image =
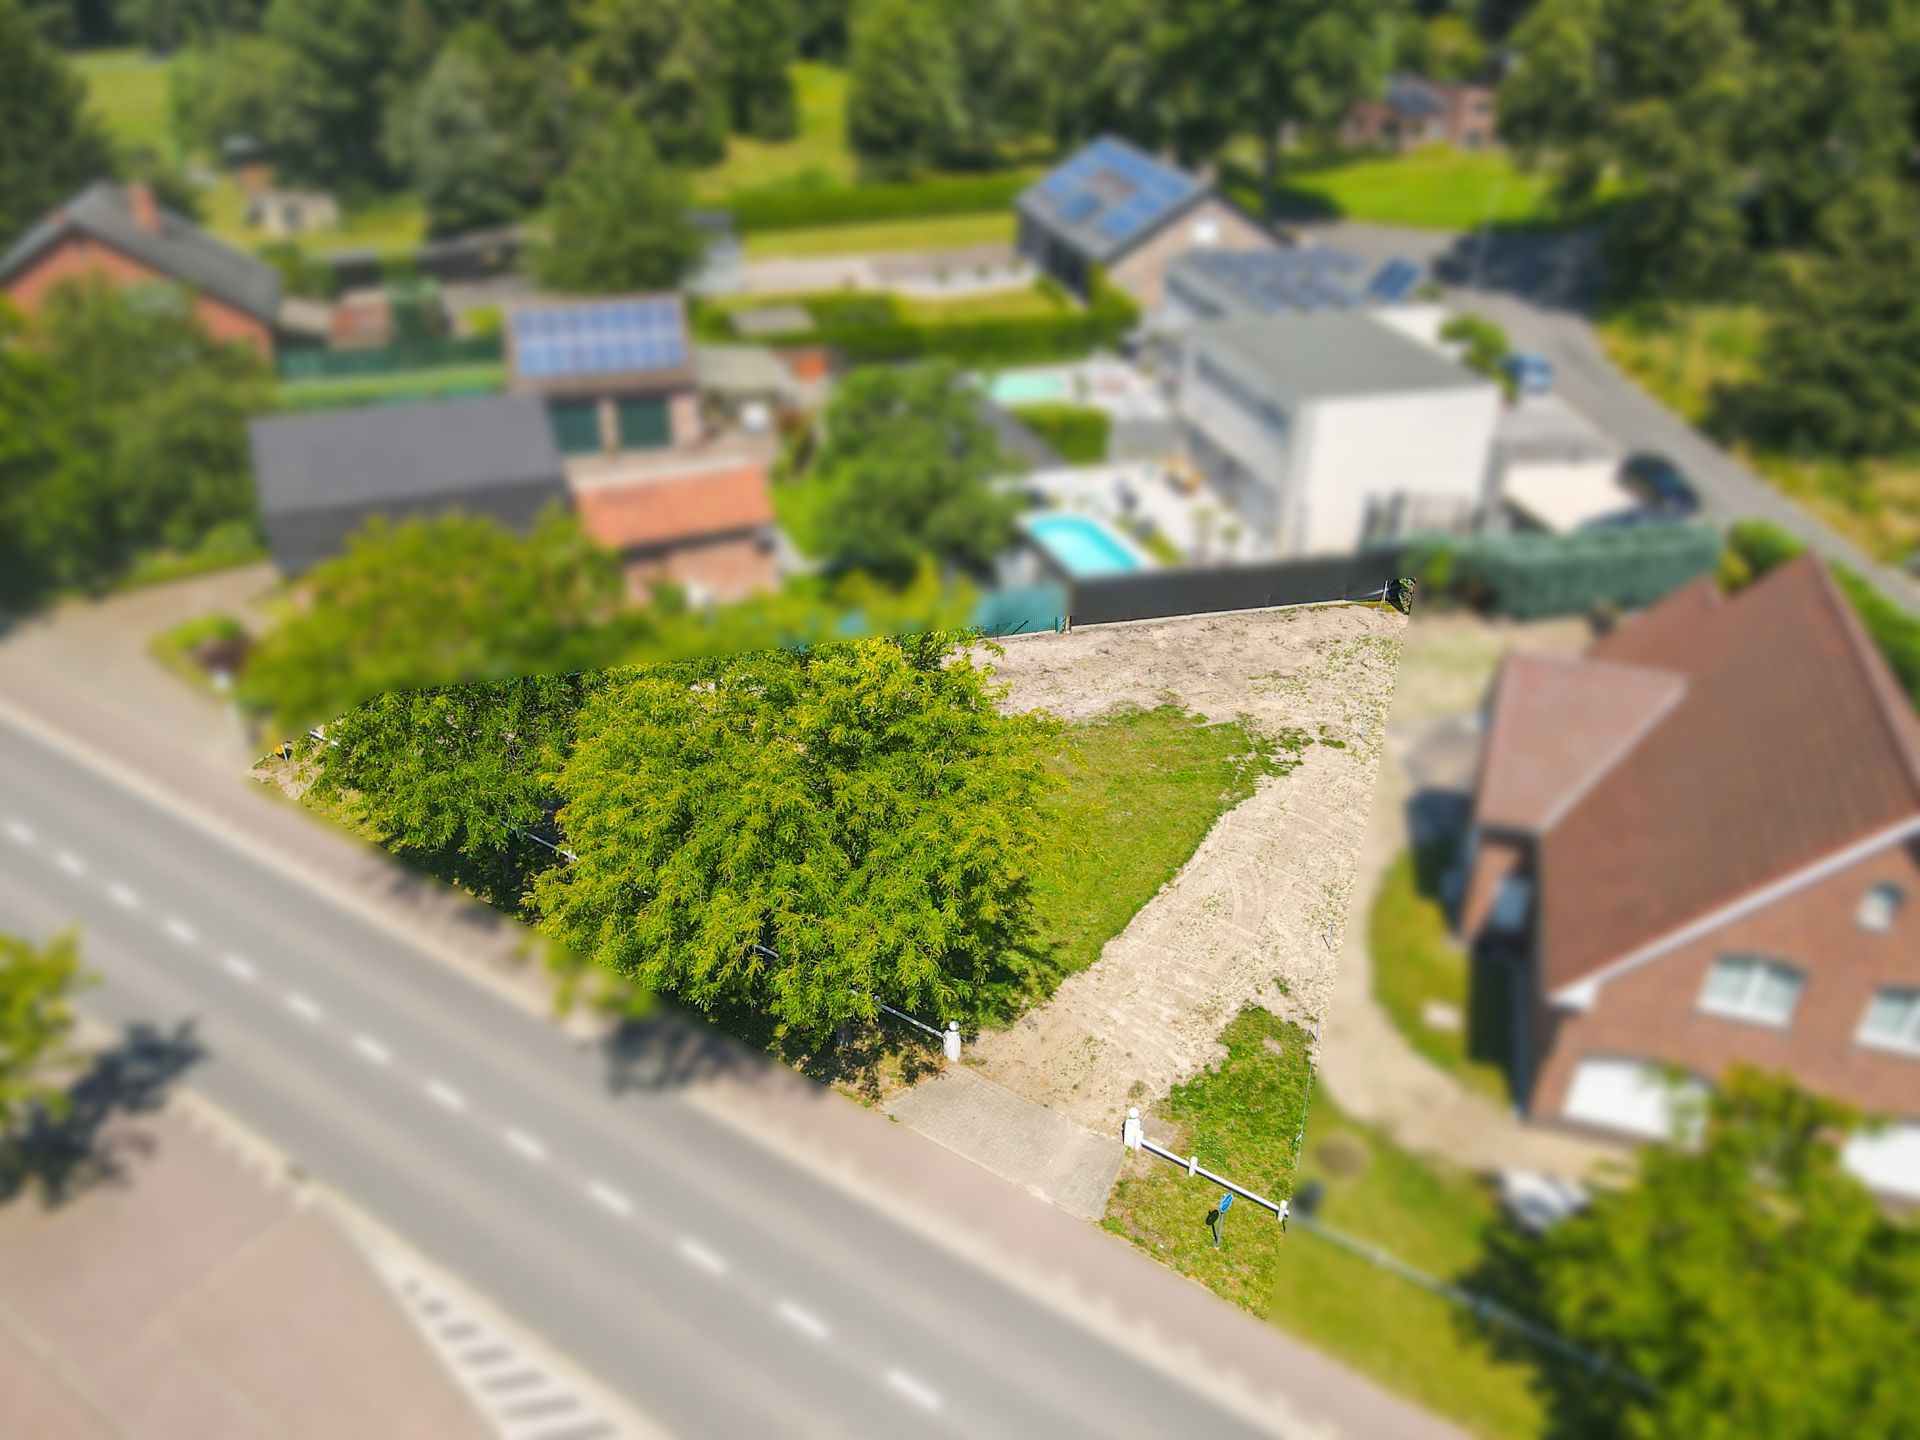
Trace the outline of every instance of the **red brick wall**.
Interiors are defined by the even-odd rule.
[[[774,588],[778,577],[773,546],[756,535],[738,535],[688,542],[628,559],[626,573],[629,595],[639,603],[648,599],[655,581],[665,578],[684,588],[696,587],[704,591],[709,600],[719,603],[733,603]]]
[[[67,236],[6,286],[7,294],[23,313],[33,314],[49,291],[62,282],[100,274],[116,285],[159,282],[167,283],[169,278],[116,249],[85,236]],[[273,359],[273,341],[270,329],[255,318],[205,294],[197,294],[193,308],[208,333],[218,340],[247,342],[268,362]]]
[[[1536,1013],[1535,1034],[1541,1052],[1529,1109],[1539,1119],[1559,1114],[1574,1068],[1583,1056],[1622,1056],[1673,1064],[1712,1079],[1738,1060],[1788,1072],[1810,1089],[1851,1103],[1871,1113],[1920,1118],[1920,1060],[1856,1044],[1854,1039],[1873,993],[1882,986],[1920,986],[1920,855],[1913,846],[1896,846],[1603,984],[1591,1011]],[[1702,1013],[1697,1004],[1714,959],[1726,952],[1753,952],[1776,958],[1801,969],[1805,984],[1786,1030]],[[1859,902],[1873,884],[1884,881],[1900,885],[1908,896],[1887,932],[1873,933],[1855,923]]]

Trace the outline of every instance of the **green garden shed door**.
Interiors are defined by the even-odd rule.
[[[617,404],[618,430],[621,448],[627,450],[657,449],[667,447],[671,441],[671,425],[667,399],[661,397],[621,399]]]
[[[556,443],[564,455],[598,454],[603,449],[598,406],[594,401],[579,402],[553,402],[548,406]]]

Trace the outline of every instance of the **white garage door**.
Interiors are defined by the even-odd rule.
[[[1674,1138],[1676,1109],[1696,1104],[1705,1097],[1706,1088],[1700,1081],[1688,1079],[1673,1084],[1662,1067],[1641,1061],[1611,1058],[1582,1060],[1576,1067],[1563,1109],[1564,1118],[1643,1137],[1662,1139]]]
[[[1920,1123],[1889,1125],[1878,1133],[1857,1135],[1848,1142],[1842,1154],[1847,1167],[1875,1190],[1886,1194],[1920,1199]]]

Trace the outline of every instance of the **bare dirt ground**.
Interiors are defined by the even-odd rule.
[[[1090,1128],[1116,1133],[1128,1105],[1152,1101],[1224,1055],[1216,1036],[1240,1008],[1253,1003],[1307,1022],[1327,1013],[1357,857],[1371,805],[1405,621],[1399,615],[1367,607],[1334,606],[1140,623],[1010,640],[996,666],[1015,709],[1045,708],[1065,719],[1085,719],[1119,707],[1176,703],[1213,721],[1240,720],[1269,735],[1303,731],[1312,738],[1291,774],[1263,780],[1255,794],[1221,818],[1183,868],[1105,948],[1095,965],[1065,981],[1049,1002],[1005,1030],[983,1034],[971,1056],[988,1076]]]

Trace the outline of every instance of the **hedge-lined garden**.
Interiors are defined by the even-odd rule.
[[[932,177],[908,183],[814,186],[776,185],[736,191],[716,199],[713,207],[731,212],[738,233],[803,229],[861,223],[1007,211],[1039,172],[1024,170],[976,175]]]
[[[1101,463],[1108,458],[1111,422],[1106,412],[1095,407],[1063,403],[1042,403],[1011,407],[1010,413],[1043,440],[1069,464],[1088,465]]]

